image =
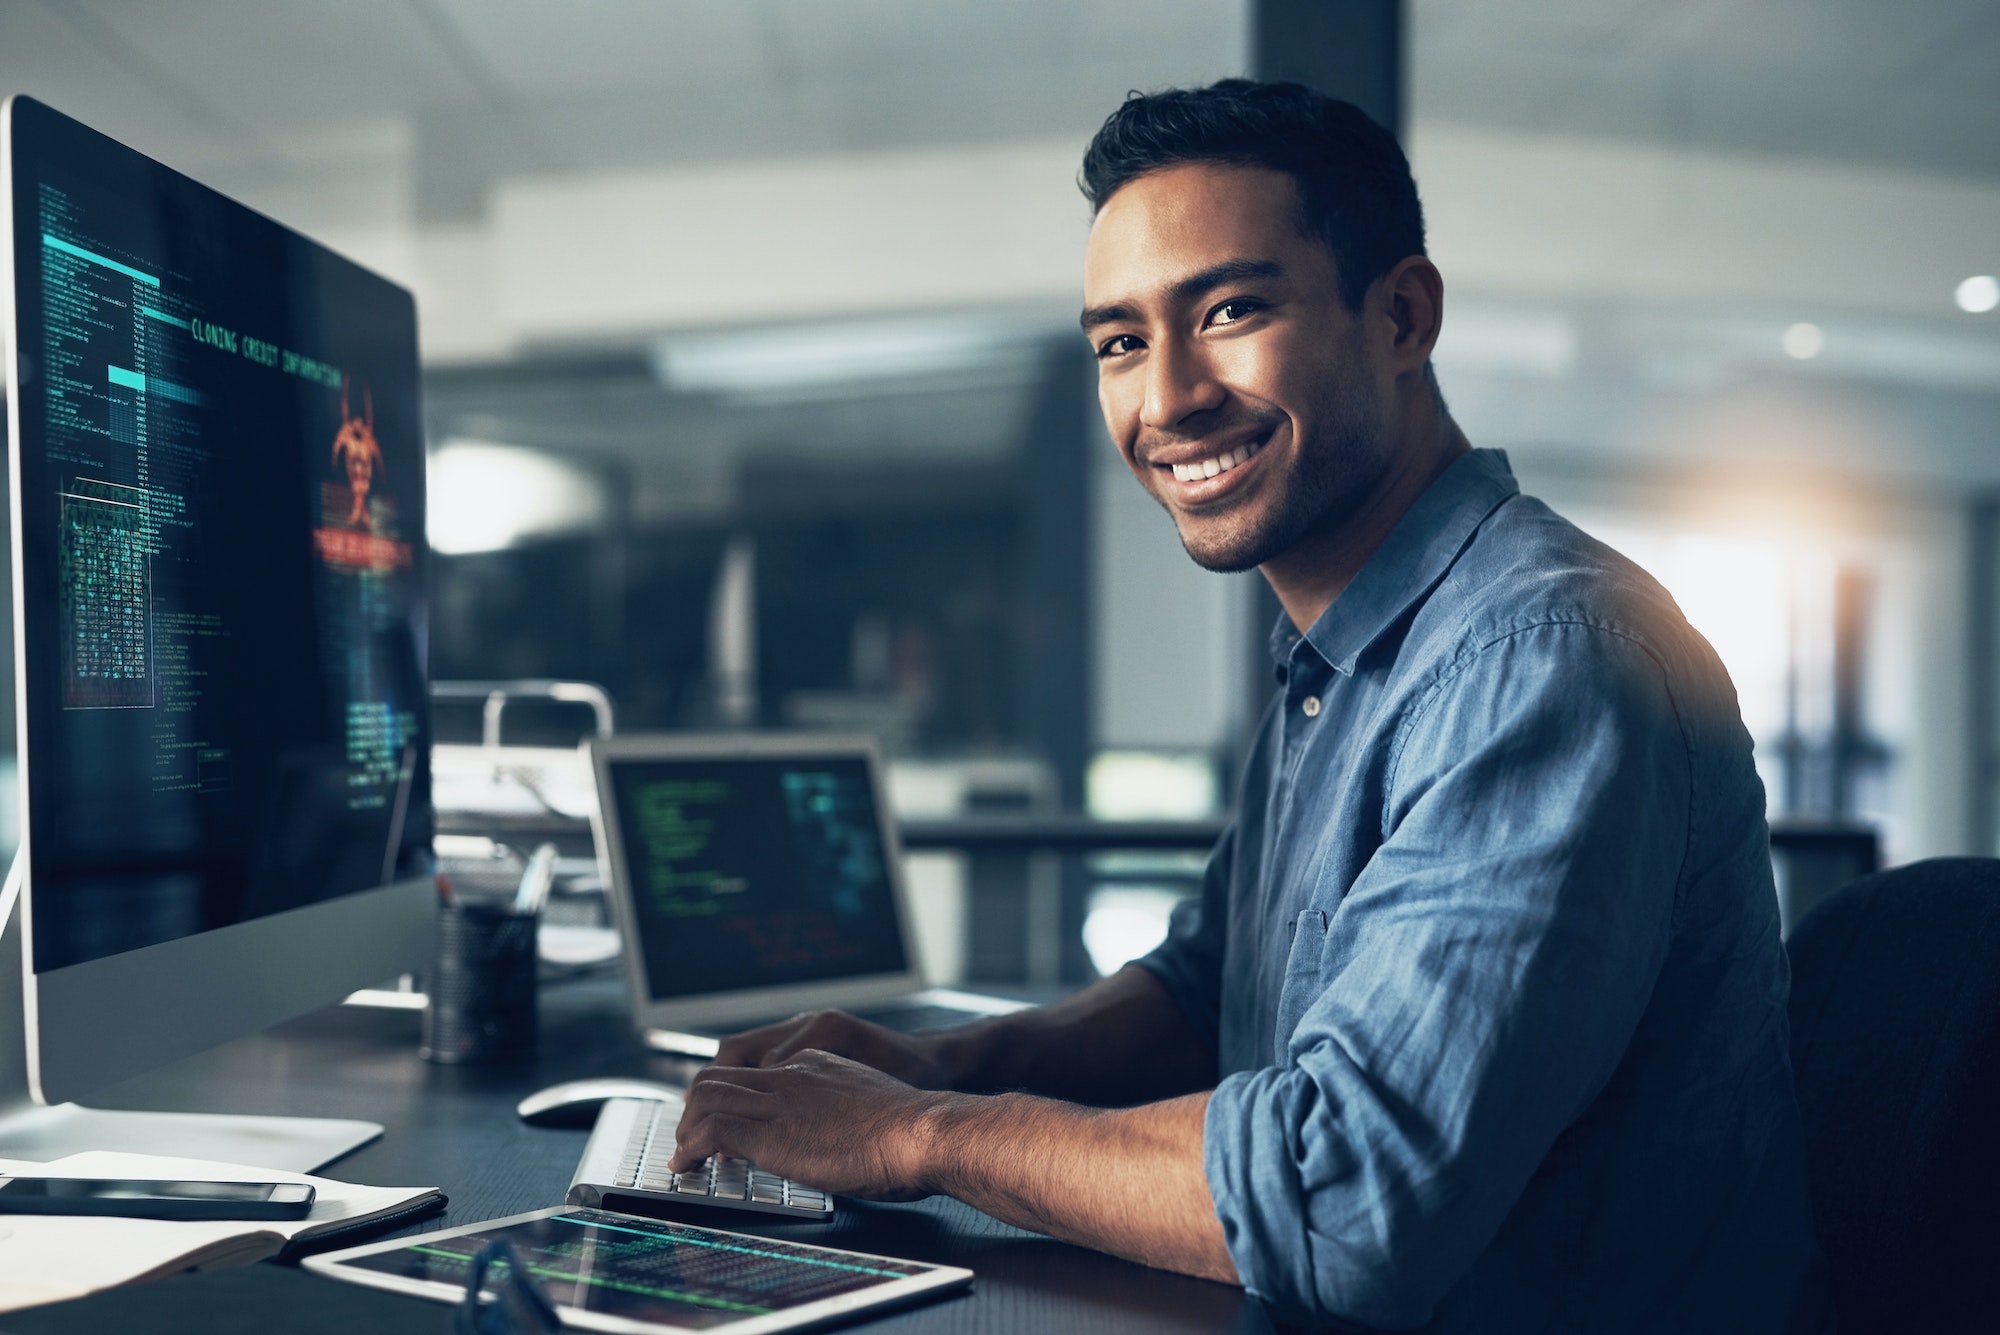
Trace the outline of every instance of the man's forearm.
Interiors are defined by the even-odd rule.
[[[1008,1223],[1158,1267],[1233,1284],[1241,1282],[1227,1250],[1203,1167],[1203,1123],[1209,1096],[1205,1091],[1135,1108],[1090,1108],[1024,1094],[938,1096],[921,1118],[923,1188],[948,1194]]]
[[[1150,970],[1128,966],[1060,1003],[987,1021],[940,1037],[939,1061],[951,1074],[953,1087],[970,1092],[1027,1091],[1069,1101],[1105,1106],[1140,1104],[1210,1088],[1216,1080],[1214,1052]]]

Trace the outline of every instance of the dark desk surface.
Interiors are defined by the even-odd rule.
[[[438,1185],[451,1197],[448,1211],[417,1226],[413,1233],[560,1204],[588,1132],[528,1127],[515,1118],[512,1105],[521,1095],[554,1081],[596,1074],[674,1076],[680,1064],[646,1051],[629,1029],[617,984],[594,979],[544,988],[541,1057],[531,1066],[497,1069],[440,1068],[416,1058],[417,1014],[334,1007],[109,1090],[92,1103],[106,1107],[355,1117],[383,1123],[388,1134],[323,1170],[330,1177],[382,1185]],[[866,1326],[870,1332],[1191,1332],[1267,1330],[1262,1311],[1233,1288],[1155,1271],[1004,1225],[955,1201],[938,1198],[910,1205],[882,1206],[845,1202],[829,1224],[766,1223],[747,1211],[700,1219],[718,1227],[968,1267],[977,1273],[973,1293],[887,1316]],[[448,1330],[449,1308],[269,1265],[172,1280],[0,1317],[0,1335],[61,1331],[367,1331],[372,1335]]]

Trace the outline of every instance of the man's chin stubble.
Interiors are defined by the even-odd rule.
[[[1286,550],[1292,543],[1282,534],[1255,531],[1231,534],[1216,542],[1199,546],[1176,524],[1184,550],[1193,561],[1204,569],[1216,573],[1239,573],[1253,569]]]
[[[1265,517],[1261,524],[1247,523],[1244,528],[1226,534],[1210,544],[1197,546],[1176,518],[1177,533],[1188,556],[1201,567],[1214,573],[1239,573],[1259,567],[1325,531],[1350,523],[1365,504],[1366,490],[1347,479],[1339,479],[1319,494],[1301,493],[1290,504]]]

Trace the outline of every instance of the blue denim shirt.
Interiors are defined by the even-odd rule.
[[[1440,1331],[1787,1331],[1831,1328],[1830,1305],[1808,1218],[1802,1135],[1787,1053],[1787,987],[1759,780],[1725,669],[1653,579],[1519,491],[1502,453],[1480,450],[1453,463],[1420,498],[1345,591],[1303,637],[1282,621],[1272,641],[1282,689],[1263,718],[1245,773],[1236,821],[1215,850],[1200,895],[1177,911],[1167,942],[1143,960],[1217,1046],[1220,1071],[1205,1123],[1205,1170],[1241,1280],[1284,1320]]]

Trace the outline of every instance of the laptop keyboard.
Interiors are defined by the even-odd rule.
[[[889,1006],[878,1010],[858,1010],[852,1013],[858,1018],[901,1033],[912,1033],[954,1026],[987,1017],[982,1013],[948,1006],[929,1004]]]
[[[674,1149],[674,1133],[683,1109],[679,1101],[613,1099],[607,1102],[568,1194],[572,1204],[617,1206],[604,1198],[610,1193],[631,1201],[718,1206],[818,1219],[828,1216],[833,1209],[831,1196],[759,1168],[745,1160],[714,1155],[694,1170],[678,1174],[667,1167]]]

